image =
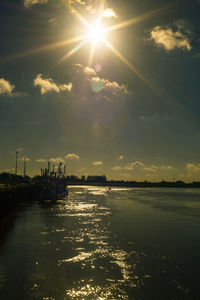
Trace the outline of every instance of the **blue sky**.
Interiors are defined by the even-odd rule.
[[[0,35],[1,39],[0,56],[0,171],[14,171],[15,161],[15,151],[19,148],[19,172],[23,172],[23,157],[27,158],[27,173],[32,176],[40,172],[40,168],[46,166],[48,160],[55,164],[61,161],[66,164],[68,173],[77,175],[106,174],[108,178],[135,180],[199,180],[200,176],[200,106],[199,102],[200,24],[199,18],[200,4],[198,0],[186,1],[146,1],[93,1],[73,0],[66,1],[36,0],[14,1],[1,1],[0,16]],[[101,25],[94,34],[95,22],[101,15]]]

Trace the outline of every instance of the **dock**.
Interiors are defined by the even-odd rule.
[[[0,187],[0,217],[4,216],[6,213],[15,208],[18,203],[24,201],[31,201],[39,198],[43,185],[39,184],[29,183],[31,184],[20,184],[16,185],[4,186]]]

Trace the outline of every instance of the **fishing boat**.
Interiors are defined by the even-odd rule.
[[[40,195],[40,199],[41,201],[50,200],[53,202],[57,201],[57,200],[65,198],[68,194],[68,190],[66,184],[65,179],[53,177],[50,177],[46,178],[45,184],[43,181],[43,186]]]
[[[50,201],[55,202],[57,200],[65,198],[68,194],[68,188],[67,190],[66,180],[64,174],[66,174],[62,172],[62,164],[61,162],[58,166],[58,170],[57,172],[51,171],[53,172],[48,171],[50,168],[50,164],[49,164],[47,172],[45,172],[41,178],[42,188],[40,196],[41,201],[48,200],[52,200]]]
[[[67,196],[68,194],[68,190],[67,188],[65,179],[61,178],[57,177],[59,178],[56,178],[55,186],[55,190],[56,196],[58,199],[61,199]]]

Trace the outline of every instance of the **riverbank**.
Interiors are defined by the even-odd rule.
[[[164,188],[200,188],[200,182],[186,183],[181,181],[173,182],[164,182],[166,181],[158,182],[146,182],[148,181],[142,182],[122,181],[116,181],[96,182],[81,181],[73,182],[75,181],[71,182],[67,182],[67,185],[70,186],[80,186],[78,185],[86,186],[90,186],[90,185],[94,186],[98,186],[117,187],[133,187],[140,188],[138,187],[145,188],[151,188],[155,187]]]

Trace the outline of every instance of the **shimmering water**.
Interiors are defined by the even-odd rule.
[[[137,189],[115,188],[110,190],[106,187],[71,187],[67,198],[60,201],[53,205],[48,202],[44,204],[35,203],[23,204],[11,215],[5,220],[1,221],[0,242],[0,300],[6,300],[41,299],[45,300],[78,299],[94,299],[169,300],[200,299],[199,279],[200,275],[200,190],[194,189]]]

